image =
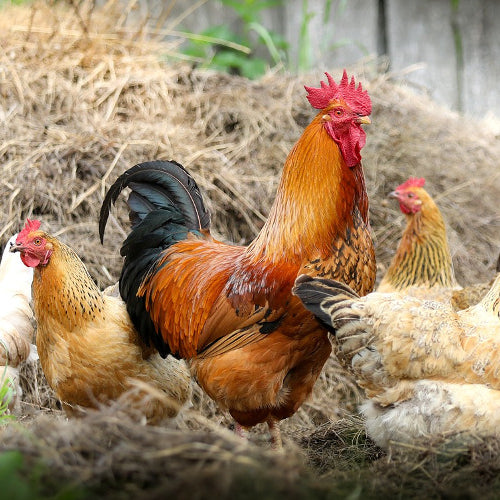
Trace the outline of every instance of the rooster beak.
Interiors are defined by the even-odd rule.
[[[393,191],[388,194],[389,197],[398,198],[399,193],[397,191]]]
[[[371,124],[371,119],[367,116],[358,116],[356,122],[360,124]]]

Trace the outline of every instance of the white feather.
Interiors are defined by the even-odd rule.
[[[36,359],[36,349],[32,354],[34,331],[34,317],[31,305],[31,289],[33,278],[33,269],[26,266],[22,263],[19,253],[13,253],[9,251],[11,243],[15,242],[17,235],[12,236],[4,249],[0,266],[0,369],[6,374],[13,390],[13,397],[9,404],[10,409],[18,408],[20,395],[18,365],[29,358]]]

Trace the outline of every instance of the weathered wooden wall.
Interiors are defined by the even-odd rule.
[[[306,14],[312,14],[307,24],[309,54],[308,59],[309,69],[327,70],[331,68],[352,64],[369,55],[388,55],[391,70],[398,72],[420,62],[421,68],[407,74],[405,78],[421,90],[426,91],[439,102],[470,115],[482,116],[491,111],[500,118],[500,94],[497,83],[500,75],[500,0],[426,0],[332,0],[329,18],[325,20],[326,0],[283,0],[282,5],[262,12],[262,22],[267,28],[282,34],[288,42],[291,67],[297,69],[299,55],[300,31]],[[208,26],[226,23],[234,28],[238,27],[237,17],[233,10],[223,6],[218,0],[207,0],[176,26],[198,33]],[[178,0],[172,3],[170,21],[198,3],[194,0]],[[157,0],[143,0],[153,10],[168,3]]]

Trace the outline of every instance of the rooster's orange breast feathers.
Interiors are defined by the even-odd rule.
[[[198,354],[208,345],[228,334],[262,321],[273,322],[282,313],[298,270],[296,265],[276,267],[262,261],[254,262],[244,247],[227,245],[208,239],[204,240],[192,238],[178,243],[167,250],[157,266],[145,279],[137,294],[144,297],[153,322],[173,352],[178,352],[181,357],[191,358]]]

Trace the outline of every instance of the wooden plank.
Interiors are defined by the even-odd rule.
[[[356,63],[364,57],[378,53],[385,35],[387,52],[393,72],[403,71],[414,64],[423,63],[423,68],[405,75],[405,79],[422,92],[430,94],[433,99],[453,109],[480,116],[490,111],[500,117],[500,94],[497,90],[500,79],[500,0],[459,0],[457,11],[453,10],[451,0],[385,0],[385,23],[379,23],[380,9],[379,0],[332,0],[329,14],[324,13],[328,4],[327,0],[284,0],[281,6],[259,12],[262,23],[268,30],[281,34],[289,44],[289,66],[292,71],[333,71]],[[224,24],[234,31],[242,30],[243,26],[234,10],[215,0],[208,0],[179,22],[174,28],[198,33],[209,27]],[[162,27],[172,27],[172,22],[197,4],[196,0],[171,0],[172,10]],[[139,0],[140,14],[147,12],[159,15],[168,3],[160,0]],[[265,47],[258,47],[257,56],[268,57]],[[385,26],[385,33],[380,30]]]
[[[326,70],[354,64],[364,57],[377,53],[378,33],[378,0],[333,0],[329,16],[325,20],[325,10],[327,3],[323,0],[309,0],[305,3],[301,0],[292,0],[284,3],[284,35],[290,46],[290,60],[292,69],[308,70],[313,69]],[[308,54],[305,65],[299,68],[299,55],[301,48],[300,30],[306,27],[309,41],[302,48]],[[306,11],[302,8],[307,5]]]
[[[317,69],[324,70],[351,65],[368,55],[377,54],[378,33],[377,24],[378,20],[377,11],[378,0],[333,0],[329,15],[325,20],[326,0],[289,0],[283,2],[282,6],[264,10],[260,13],[262,24],[269,30],[281,34],[289,44],[289,60],[292,71],[299,69],[299,50],[301,46],[301,30],[305,29],[308,34],[306,44],[302,44],[302,48],[307,51],[306,65],[300,69],[307,70]],[[226,24],[235,31],[242,28],[233,10],[214,0],[209,0],[186,17],[177,27],[197,33],[211,26]],[[174,3],[171,15],[165,24],[181,15],[187,9],[196,4],[195,0],[187,0]],[[154,12],[162,2],[155,0],[145,1]],[[259,49],[259,55],[265,55],[265,50]],[[310,16],[309,20],[305,21],[306,14]]]
[[[386,0],[388,53],[392,70],[400,71],[416,63],[425,63],[425,67],[407,75],[406,79],[425,92],[429,93],[435,100],[457,110],[460,101],[457,86],[457,67],[455,53],[455,46],[451,24],[451,0],[422,0],[418,1],[394,0]]]
[[[462,40],[464,65],[463,72],[463,107],[465,112],[472,115],[481,116],[491,112],[500,118],[500,94],[499,90],[500,74],[500,31],[499,27],[500,15],[500,3],[496,0],[482,0],[478,2],[459,2],[459,26]]]

